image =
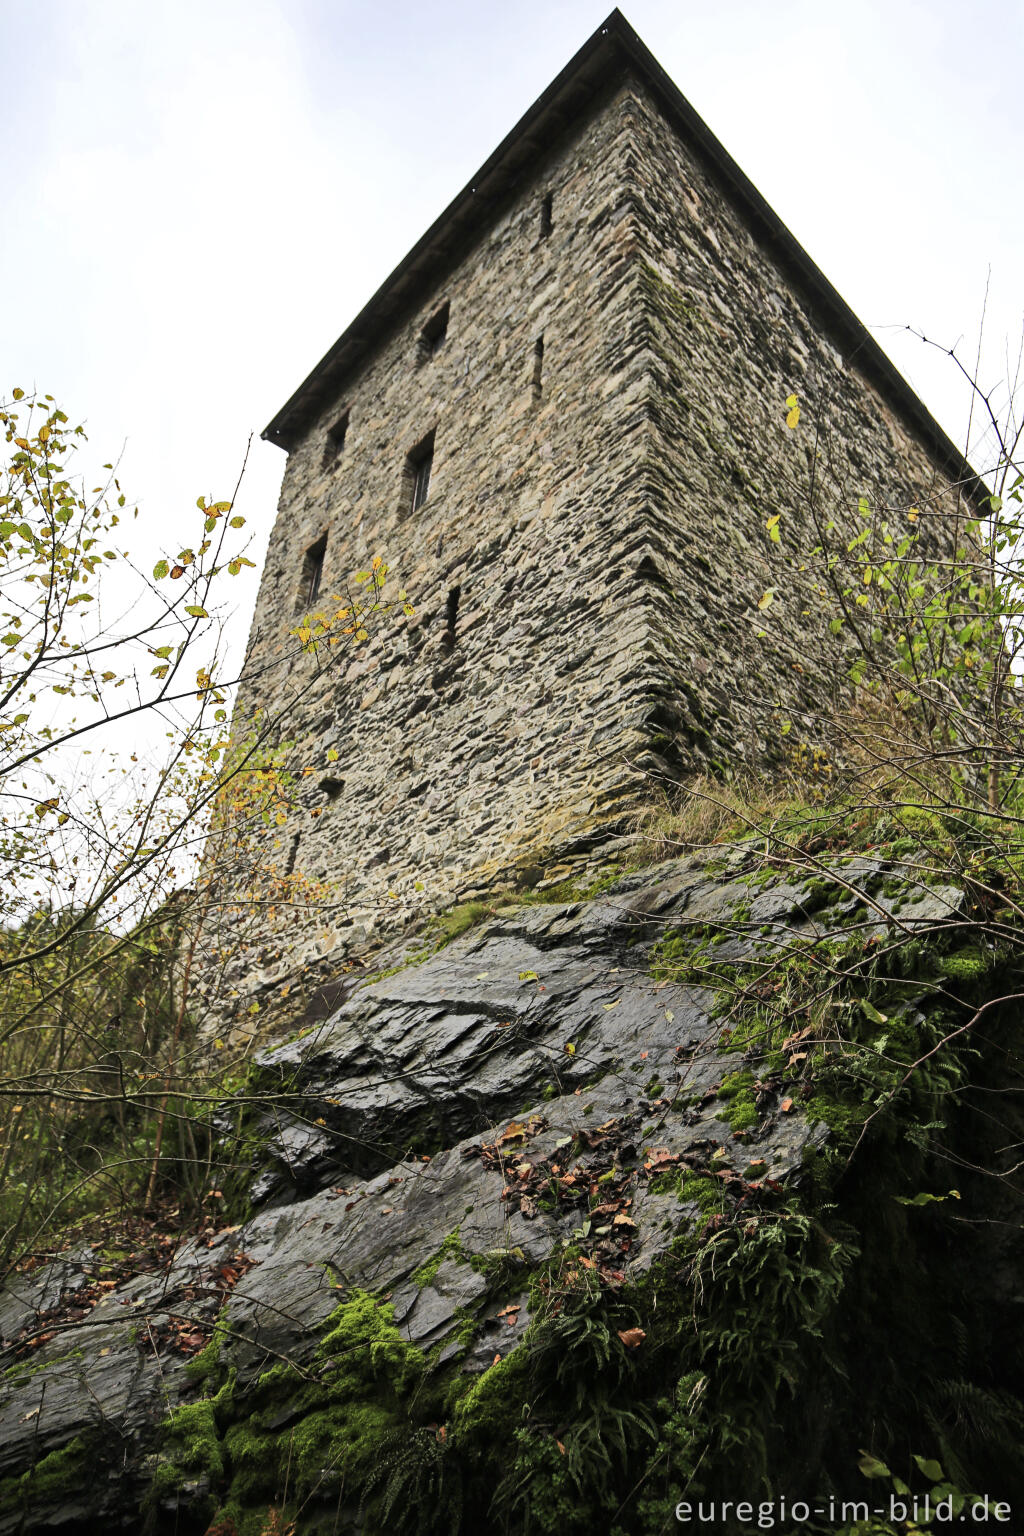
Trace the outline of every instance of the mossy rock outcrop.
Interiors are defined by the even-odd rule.
[[[870,856],[835,859],[804,878],[765,862],[763,843],[736,845],[716,868],[683,859],[623,878],[592,900],[504,909],[421,961],[361,989],[315,1032],[262,1056],[252,1083],[276,1108],[238,1108],[250,1149],[253,1213],[240,1228],[182,1244],[168,1272],[113,1289],[86,1319],[29,1349],[35,1307],[76,1282],[73,1256],[12,1284],[0,1303],[0,1326],[14,1345],[0,1403],[0,1532],[139,1530],[226,1535],[284,1530],[380,1533],[601,1532],[646,1536],[675,1527],[677,1503],[721,1532],[743,1529],[742,1503],[774,1508],[778,1530],[853,1530],[844,1502],[887,1503],[893,1488],[985,1494],[1024,1509],[1019,1206],[1011,1183],[1022,1088],[1013,954],[977,925],[963,892]],[[805,1500],[825,1513],[787,1524],[780,1500]]]

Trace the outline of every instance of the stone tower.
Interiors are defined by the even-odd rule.
[[[253,670],[240,706],[263,705],[317,771],[302,780],[299,805],[274,840],[281,866],[333,883],[333,906],[253,969],[263,987],[410,917],[496,886],[565,877],[602,842],[621,833],[655,781],[704,767],[763,761],[777,751],[779,710],[800,711],[829,686],[828,638],[784,576],[764,524],[775,513],[790,536],[805,525],[811,444],[826,445],[832,482],[851,492],[924,505],[965,468],[959,454],[843,301],[720,145],[618,12],[612,13],[445,210],[269,424],[264,436],[289,453],[253,627],[261,656],[282,654],[301,615],[351,590],[352,575],[379,556],[416,609],[413,617],[382,617],[365,646],[299,678]],[[785,398],[796,393],[810,429],[787,432]],[[758,603],[774,587],[771,628]]]

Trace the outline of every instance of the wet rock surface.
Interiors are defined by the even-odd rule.
[[[630,876],[594,901],[505,910],[421,963],[361,989],[314,1034],[263,1054],[261,1073],[291,1094],[288,1110],[261,1121],[252,1197],[263,1204],[245,1225],[181,1243],[164,1270],[109,1289],[73,1327],[46,1328],[46,1309],[82,1283],[83,1255],[68,1254],[27,1276],[14,1277],[0,1300],[6,1354],[0,1413],[0,1531],[135,1529],[161,1422],[176,1403],[197,1393],[185,1370],[187,1355],[220,1318],[222,1350],[241,1388],[280,1359],[307,1363],[338,1300],[358,1288],[389,1298],[405,1339],[477,1373],[522,1337],[529,1320],[526,1275],[567,1241],[576,1241],[606,1275],[640,1276],[697,1214],[681,1193],[680,1175],[711,1171],[726,1184],[794,1181],[808,1145],[822,1142],[824,1128],[807,1122],[792,1083],[758,1079],[758,1055],[726,1050],[709,987],[656,980],[658,945],[671,931],[696,948],[715,930],[719,961],[764,953],[826,933],[862,908],[863,936],[956,921],[958,892],[903,884],[898,895],[884,895],[885,870],[867,858],[846,863],[817,882],[790,883],[743,846],[717,872],[683,860]],[[755,1111],[741,1130],[732,1125],[721,1082],[742,1067],[750,1072]],[[19,1485],[15,1479],[54,1454],[72,1459],[71,1481]],[[488,1280],[498,1266],[504,1279],[497,1295]]]

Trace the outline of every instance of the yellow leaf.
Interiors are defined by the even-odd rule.
[[[910,522],[918,522],[920,514],[918,509],[914,508],[910,508],[907,515]]]
[[[774,599],[774,593],[773,589],[768,589],[758,601],[757,606],[759,611],[764,611],[770,606]]]
[[[786,421],[787,428],[795,429],[798,424],[800,417],[800,410],[796,394],[791,394],[786,401],[787,412]]]

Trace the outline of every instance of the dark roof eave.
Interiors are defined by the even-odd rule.
[[[414,293],[439,281],[449,260],[485,222],[491,205],[514,185],[522,169],[534,162],[536,144],[566,126],[627,62],[655,95],[684,140],[695,147],[717,172],[779,262],[829,318],[835,339],[929,447],[951,478],[965,482],[974,494],[988,494],[968,463],[861,322],[692,107],[619,11],[615,9],[511,130],[473,178],[419,240],[268,425],[261,436],[289,451],[392,319],[407,308]]]

